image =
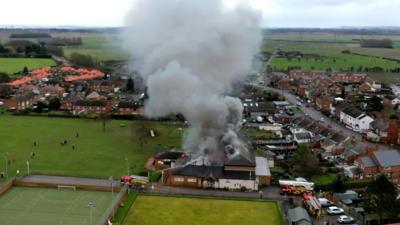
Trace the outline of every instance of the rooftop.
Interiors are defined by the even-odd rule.
[[[400,153],[396,150],[384,150],[380,151],[374,151],[373,153],[379,164],[383,167],[400,166]]]

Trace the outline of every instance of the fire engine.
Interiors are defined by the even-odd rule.
[[[311,216],[318,217],[321,215],[321,206],[320,201],[316,197],[311,194],[305,194],[303,197],[303,203],[305,207]]]
[[[129,187],[138,188],[145,188],[149,182],[149,181],[148,177],[140,176],[131,175],[129,176],[122,176],[120,180],[121,185],[128,185]]]
[[[314,184],[313,182],[309,182],[302,178],[297,178],[294,180],[279,180],[280,188],[280,192],[283,196],[284,194],[291,195],[299,195],[309,193],[313,193],[314,188]]]

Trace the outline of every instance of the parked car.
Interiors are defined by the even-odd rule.
[[[318,198],[319,201],[322,207],[329,207],[334,205],[333,202],[332,202],[325,198]]]
[[[322,116],[320,119],[320,122],[324,123],[325,121],[325,120]]]
[[[354,219],[352,217],[344,215],[342,215],[337,218],[337,222],[341,224],[345,224],[354,222]]]
[[[343,212],[345,211],[341,208],[334,206],[330,206],[332,207],[328,207],[327,210],[326,209],[328,215],[337,215],[345,213]]]
[[[299,101],[298,102],[297,100],[296,105],[300,107],[302,106],[302,103]]]
[[[292,116],[296,113],[292,112],[294,111],[290,109],[287,109],[285,110],[287,115]]]

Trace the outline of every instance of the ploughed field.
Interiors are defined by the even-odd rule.
[[[127,173],[128,165],[132,174],[144,171],[144,165],[148,158],[155,152],[174,147],[180,146],[181,131],[178,125],[171,123],[113,120],[107,122],[104,131],[102,121],[95,121],[91,119],[63,118],[51,118],[43,116],[15,116],[7,114],[0,114],[0,137],[1,143],[0,154],[1,158],[0,167],[0,172],[4,172],[6,168],[5,158],[8,159],[7,169],[10,177],[15,176],[17,171],[22,175],[27,173],[27,162],[29,160],[30,172],[42,174],[86,177],[107,178],[111,176],[118,177]],[[153,129],[156,135],[154,138],[149,135],[149,129]],[[66,145],[60,145],[64,140],[68,140]],[[0,178],[0,183],[6,179]]]
[[[183,224],[188,225],[252,225],[256,224],[261,225],[280,225],[285,223],[282,220],[281,213],[276,202],[257,201],[212,199],[202,198],[176,197],[146,196],[138,196],[136,200],[133,204],[124,221],[123,225],[152,225],[156,224],[171,225]]]
[[[87,206],[90,201],[96,206],[93,208],[92,215],[93,224],[96,224],[111,203],[111,195],[109,192],[97,191],[89,191],[66,189],[37,188],[21,187],[13,187],[5,193],[0,196],[0,224],[15,225],[29,224],[30,225],[54,225],[58,224],[69,225],[90,225],[90,210]]]

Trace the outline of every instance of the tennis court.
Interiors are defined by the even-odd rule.
[[[0,225],[19,225],[23,224],[36,225],[90,225],[90,209],[87,203],[92,202],[94,206],[92,209],[93,224],[96,224],[111,202],[111,192],[97,191],[76,190],[65,188],[59,190],[56,188],[41,188],[19,187],[14,187],[0,196]]]

